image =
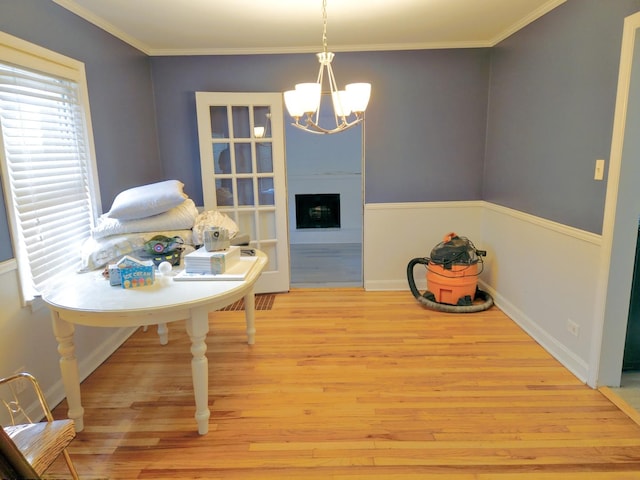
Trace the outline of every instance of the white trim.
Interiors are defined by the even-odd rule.
[[[492,47],[496,45],[513,34],[520,30],[565,2],[567,0],[551,0],[546,3],[524,18],[512,25],[492,40],[488,46]]]
[[[207,48],[185,49],[149,49],[146,53],[151,56],[189,56],[244,55],[283,54],[317,54],[318,47],[301,47],[274,47],[226,48]],[[342,45],[332,45],[331,48],[334,53],[357,52],[386,51],[427,50],[479,48],[489,48],[495,45],[493,41],[462,41],[460,42],[403,43],[395,44],[364,44]]]
[[[485,207],[490,210],[510,216],[534,225],[568,236],[600,246],[602,243],[602,235],[596,234],[572,227],[540,217],[499,205],[488,202],[483,202]]]
[[[43,70],[50,74],[65,78],[79,82],[82,81],[84,73],[84,64],[79,61],[19,38],[0,31],[0,58],[11,63],[36,70]]]
[[[70,0],[53,0],[53,2],[78,16],[83,19],[135,48],[139,50],[147,55],[151,55],[151,49],[149,46],[114,26],[114,25],[87,9]]]
[[[392,210],[397,209],[402,210],[432,208],[440,209],[445,208],[458,208],[481,207],[485,206],[486,202],[479,200],[473,201],[458,201],[444,202],[440,201],[436,202],[413,202],[391,203],[364,203],[365,210]]]
[[[0,263],[0,275],[3,275],[10,272],[17,270],[17,262],[15,258],[12,258],[5,261],[1,262]]]
[[[478,281],[479,285],[481,289],[487,292],[493,297],[495,305],[524,330],[530,336],[534,339],[559,361],[581,381],[586,383],[589,369],[588,363],[582,359],[542,328],[524,312],[518,308],[502,295],[483,281]]]

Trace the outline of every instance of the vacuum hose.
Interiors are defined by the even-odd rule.
[[[428,266],[430,259],[425,257],[419,257],[411,260],[407,267],[407,276],[410,289],[414,297],[422,304],[428,308],[439,311],[450,313],[471,313],[483,311],[489,309],[493,304],[493,299],[488,293],[481,290],[476,287],[475,298],[481,300],[481,303],[474,303],[471,305],[453,305],[440,303],[435,301],[435,295],[428,291],[421,295],[416,286],[414,276],[414,265],[421,264]]]

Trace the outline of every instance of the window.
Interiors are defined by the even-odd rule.
[[[10,219],[24,302],[31,301],[63,275],[77,270],[80,258],[81,245],[90,235],[97,211],[94,185],[96,180],[93,150],[88,121],[88,105],[82,64],[69,62],[71,75],[60,75],[60,61],[47,61],[24,52],[11,51],[11,63],[1,53],[11,50],[0,48],[0,153],[7,208]]]

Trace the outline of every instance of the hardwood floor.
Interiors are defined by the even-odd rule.
[[[640,479],[640,427],[601,393],[582,384],[497,308],[477,314],[445,314],[426,310],[407,292],[366,292],[361,289],[298,289],[276,296],[271,310],[258,312],[256,345],[247,346],[242,311],[216,312],[210,316],[211,330],[207,340],[210,378],[209,390],[211,414],[209,434],[200,437],[196,431],[190,369],[189,341],[181,321],[170,326],[169,345],[160,346],[155,332],[139,330],[82,384],[86,429],[77,435],[70,452],[82,479],[256,479],[543,480]],[[63,463],[56,463],[50,474],[54,478],[65,475]],[[53,411],[57,418],[66,416],[65,402]]]

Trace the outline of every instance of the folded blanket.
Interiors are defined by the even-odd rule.
[[[97,239],[95,238],[90,238],[85,241],[81,250],[81,265],[79,269],[80,273],[102,268],[111,263],[115,263],[124,256],[143,249],[146,242],[157,235],[163,235],[169,237],[179,236],[184,241],[184,245],[188,247],[193,245],[192,236],[192,230],[178,230],[121,234]]]

